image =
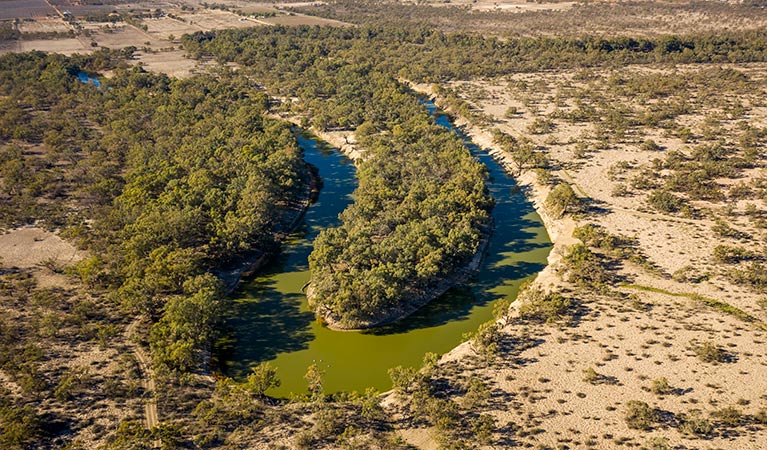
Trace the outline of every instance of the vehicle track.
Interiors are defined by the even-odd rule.
[[[144,317],[139,317],[129,324],[124,333],[125,338],[133,348],[133,353],[138,363],[142,375],[141,380],[145,398],[144,411],[144,422],[146,427],[150,430],[159,424],[159,419],[156,400],[156,388],[154,378],[151,371],[148,357],[138,344],[133,341],[135,330]]]

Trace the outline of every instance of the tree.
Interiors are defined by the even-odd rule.
[[[555,217],[561,217],[568,213],[577,212],[582,205],[582,201],[575,193],[569,183],[558,183],[548,195],[545,202],[545,205],[548,211]]]
[[[281,382],[277,376],[277,372],[275,368],[271,366],[268,362],[264,362],[253,368],[251,374],[249,374],[245,383],[244,387],[254,395],[259,396],[263,396],[266,391],[280,386]]]
[[[311,397],[314,401],[318,401],[322,400],[324,393],[323,381],[324,371],[316,364],[311,364],[308,368],[304,378],[307,382],[307,387]]]

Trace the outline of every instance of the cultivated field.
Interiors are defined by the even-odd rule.
[[[33,20],[24,20],[19,23],[18,26],[19,31],[23,33],[38,33],[61,32],[67,32],[71,30],[71,27],[57,17],[52,17],[48,18],[36,18]]]
[[[54,15],[55,11],[43,0],[2,0],[0,3],[0,20],[3,20],[17,18],[44,17],[47,15]]]
[[[55,3],[62,12],[71,12],[76,18],[81,19],[90,14],[116,12],[132,19],[129,23],[122,21],[114,23],[77,20],[75,25],[81,29],[76,38],[62,37],[43,39],[24,37],[24,33],[68,32],[72,28],[41,0],[2,1],[3,6],[0,10],[0,19],[27,18],[17,26],[23,39],[0,41],[0,52],[19,52],[37,50],[66,54],[89,53],[100,46],[116,49],[133,46],[139,49],[133,61],[143,64],[147,69],[179,77],[189,76],[199,66],[198,62],[184,58],[184,52],[177,48],[179,38],[184,34],[221,29],[282,25],[292,26],[303,25],[322,25],[347,26],[344,22],[285,11],[286,7],[312,6],[316,2],[284,3],[255,3],[239,1],[220,3],[207,7],[200,1],[173,2],[161,1],[124,3],[114,2],[106,4],[81,6],[76,2],[60,1]],[[48,9],[49,17],[42,16],[39,12],[43,7]]]

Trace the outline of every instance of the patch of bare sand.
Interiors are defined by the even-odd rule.
[[[204,69],[207,64],[197,60],[186,58],[182,50],[174,50],[170,51],[150,52],[139,51],[135,55],[134,62],[140,62],[143,68],[150,71],[158,73],[164,73],[170,76],[178,78],[187,78]]]
[[[615,187],[663,154],[640,149],[642,138],[607,149],[588,149],[586,158],[574,151],[576,142],[591,132],[590,127],[556,122],[555,132],[533,136],[527,129],[534,119],[571,106],[551,95],[520,100],[501,83],[481,82],[459,86],[459,93],[474,90],[470,100],[480,111],[493,117],[497,127],[516,136],[524,135],[545,148],[552,161],[554,175],[574,186],[575,191],[599,204],[604,213],[566,220],[552,219],[541,206],[548,190],[536,184],[532,172],[518,177],[543,219],[555,245],[547,267],[534,282],[574,297],[580,305],[574,322],[568,327],[532,323],[511,317],[502,329],[499,339],[514,343],[504,348],[490,364],[480,361],[470,342],[461,345],[440,359],[441,367],[459,367],[451,379],[474,375],[490,381],[494,399],[485,411],[496,417],[498,428],[509,433],[495,438],[521,446],[613,448],[665,442],[673,448],[699,448],[703,441],[708,448],[761,449],[765,428],[752,419],[767,407],[766,333],[758,327],[710,307],[689,296],[697,294],[733,305],[762,319],[765,313],[756,306],[757,294],[718,275],[711,259],[712,248],[723,241],[711,231],[714,216],[690,218],[661,214],[647,206],[643,191],[627,196],[615,195]],[[657,291],[651,292],[617,284],[609,287],[626,295],[602,294],[575,289],[563,281],[557,267],[568,246],[578,241],[571,237],[575,225],[591,222],[604,226],[610,233],[635,238],[640,249],[659,270],[652,271],[626,262],[617,272],[619,278]],[[630,428],[625,420],[628,401],[644,401],[658,412],[658,418],[646,432]],[[397,433],[416,448],[437,448],[428,428],[405,426]],[[496,158],[510,162],[501,149],[494,149],[490,133],[459,118],[477,144],[490,148]],[[699,283],[676,281],[667,275],[687,266],[712,273],[712,278]],[[707,341],[724,350],[724,362],[704,362],[695,351]],[[683,150],[688,144],[667,133],[648,132],[666,150]],[[685,431],[686,420],[696,414],[713,429],[705,438]],[[728,424],[715,415],[732,407],[742,418]],[[662,394],[652,388],[665,379],[672,389]],[[761,124],[758,107],[749,110],[749,119]],[[685,125],[699,126],[701,118],[685,117]],[[519,108],[520,114],[504,117],[509,105]],[[535,74],[518,75],[519,80],[535,81]],[[414,89],[429,93],[429,86],[419,85]],[[391,395],[383,403],[388,406],[397,401]],[[610,173],[613,166],[620,166],[617,177]]]
[[[0,235],[0,267],[31,269],[40,287],[72,287],[72,282],[65,276],[50,269],[54,268],[61,268],[75,263],[81,260],[86,254],[55,234],[36,227],[27,227],[14,229]]]
[[[73,264],[81,259],[85,254],[55,234],[36,227],[26,227],[11,230],[0,236],[0,260],[5,267],[33,268],[47,261],[51,261],[64,265]]]
[[[64,38],[66,39],[43,40],[29,40],[17,41],[15,48],[9,51],[18,52],[26,52],[34,50],[55,53],[60,53],[66,55],[71,55],[76,53],[87,54],[92,52],[92,48],[86,45],[80,40],[76,38]]]

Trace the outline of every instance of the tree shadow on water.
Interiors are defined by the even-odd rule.
[[[315,316],[310,312],[300,310],[304,298],[303,294],[286,294],[279,291],[274,287],[275,281],[268,278],[264,284],[258,283],[237,299],[232,300],[227,319],[228,336],[218,343],[216,353],[225,364],[224,371],[231,376],[242,376],[247,373],[252,365],[275,358],[280,353],[297,351],[306,349],[313,338],[310,326]]]
[[[508,286],[518,287],[523,280],[537,273],[546,266],[546,257],[542,254],[524,254],[538,250],[550,249],[552,245],[547,238],[541,239],[540,235],[544,231],[542,222],[528,218],[535,211],[531,203],[519,192],[512,189],[515,185],[515,181],[504,172],[485,154],[480,154],[480,160],[489,167],[492,180],[490,192],[496,202],[492,215],[494,220],[494,227],[484,259],[479,270],[467,283],[453,288],[406,318],[392,324],[367,331],[368,334],[381,335],[404,333],[417,329],[434,327],[469,317],[473,308],[484,306],[505,296],[496,290]]]

